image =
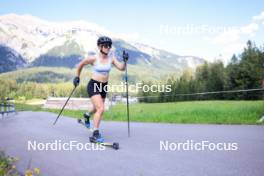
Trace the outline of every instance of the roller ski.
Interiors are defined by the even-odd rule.
[[[104,139],[99,132],[99,130],[95,130],[92,132],[92,136],[89,139],[91,143],[94,143],[109,147],[114,148],[112,149],[118,150],[119,148],[119,143],[115,142],[114,143],[104,142]],[[77,120],[79,124],[83,125],[85,127],[91,131],[92,131],[91,125],[90,122],[90,115],[87,113],[85,113],[84,116],[84,120],[80,119]]]

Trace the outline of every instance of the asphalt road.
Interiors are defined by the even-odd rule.
[[[30,160],[31,162],[30,166],[39,168],[42,175],[56,176],[89,175],[94,175],[98,176],[103,175],[136,175],[140,176],[151,175],[175,175],[179,176],[183,175],[196,176],[238,176],[263,176],[264,172],[264,130],[263,126],[248,125],[198,125],[166,124],[144,123],[131,123],[131,137],[127,138],[127,124],[122,122],[102,122],[101,128],[104,138],[108,141],[116,141],[120,143],[120,149],[116,150],[94,146],[89,143],[89,138],[90,132],[85,128],[77,123],[76,119],[64,117],[59,119],[55,126],[52,124],[58,114],[43,112],[20,112],[16,115],[11,115],[0,119],[0,148],[9,155],[18,157],[17,170],[24,171],[27,167]],[[73,140],[72,144],[78,144],[79,148],[74,147],[70,150],[68,145],[67,151],[54,148],[56,140],[58,144],[68,144]],[[39,150],[32,149],[35,140]],[[195,149],[191,149],[191,143],[196,146],[200,146]],[[204,140],[205,147],[201,151],[201,144]],[[223,147],[217,150],[213,147],[218,146]],[[79,150],[83,146],[88,150]],[[28,148],[29,144],[32,144],[30,150]],[[47,148],[43,147],[48,145],[51,144]],[[167,146],[169,150],[164,150]],[[225,146],[225,150],[221,150]]]

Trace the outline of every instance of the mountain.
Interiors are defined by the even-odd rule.
[[[12,49],[8,47],[0,45],[0,73],[11,71],[15,70],[22,67],[26,64],[26,62],[22,56]]]
[[[173,72],[177,71],[178,72],[188,67],[194,68],[198,65],[203,63],[205,59],[193,56],[181,56],[143,44],[130,42],[120,38],[118,36],[95,24],[84,21],[56,22],[51,22],[29,15],[24,15],[9,14],[0,16],[0,43],[4,46],[11,48],[21,56],[27,64],[28,67],[37,67],[41,66],[56,67],[64,67],[73,68],[83,57],[89,53],[93,53],[97,50],[96,41],[99,36],[106,35],[110,36],[113,40],[113,52],[119,57],[124,49],[129,52],[130,56],[129,64],[142,67],[148,69],[161,69]],[[21,67],[25,66],[25,63],[21,61],[16,63]],[[8,56],[5,60],[9,60]],[[1,57],[6,57],[3,54]],[[14,69],[17,67],[11,67]]]
[[[181,70],[189,67],[191,68],[195,68],[196,66],[201,64],[205,62],[205,60],[201,58],[193,56],[180,56],[164,50],[157,49],[153,47],[143,44],[138,43],[134,43],[135,47],[142,52],[150,56],[148,59],[144,59],[146,60],[144,61],[150,65],[155,65],[155,67],[158,67],[165,68],[173,70],[177,69]]]

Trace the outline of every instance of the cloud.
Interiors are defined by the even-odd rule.
[[[231,29],[233,30],[226,31],[222,33],[219,34],[211,39],[212,43],[215,44],[227,44],[231,42],[235,42],[239,40],[240,38],[240,30],[238,29]]]
[[[210,42],[218,47],[221,54],[222,54],[226,61],[235,53],[239,53],[242,52],[242,51],[245,46],[245,40],[249,40],[252,37],[254,37],[261,26],[264,22],[264,11],[259,14],[260,15],[254,16],[253,16],[251,21],[247,24],[246,25],[230,29],[214,36],[209,40]]]
[[[240,28],[241,34],[245,34],[254,35],[257,30],[258,30],[259,26],[259,25],[255,23],[251,23],[251,24],[244,26]]]
[[[264,11],[259,14],[260,15],[254,16],[251,18],[256,21],[257,21],[261,20],[260,21],[264,20]]]
[[[212,42],[215,44],[227,44],[231,42],[236,42],[240,40],[240,39],[243,35],[250,36],[254,36],[256,32],[259,28],[259,25],[256,23],[250,23],[250,24],[236,28],[237,29],[232,29],[219,34],[217,36],[213,37]]]
[[[213,44],[227,44],[231,42],[237,42],[244,36],[254,36],[256,32],[259,28],[259,26],[261,23],[259,23],[259,20],[264,20],[264,11],[259,14],[260,15],[254,16],[253,15],[252,20],[249,24],[233,29],[233,28],[229,30],[223,32],[215,36],[211,39]],[[263,24],[264,24],[264,22],[262,23]]]

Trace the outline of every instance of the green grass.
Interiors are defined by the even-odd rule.
[[[193,101],[189,102],[167,103],[143,104],[136,104],[131,106],[131,118],[133,121],[154,122],[181,123],[195,123],[218,124],[256,124],[256,122],[264,112],[264,103],[261,101]],[[126,120],[126,113],[124,105],[120,105],[113,108],[111,116],[109,112],[106,112],[106,117],[108,117],[112,120]]]
[[[190,123],[213,124],[256,124],[256,122],[264,113],[264,101],[191,101],[189,102],[159,103],[144,103],[134,104],[130,105],[130,117],[131,121],[144,122],[151,122],[174,123]],[[127,121],[126,110],[126,106],[122,104],[119,104],[114,106],[110,109],[104,113],[104,120],[119,121]],[[45,111],[59,113],[60,110],[49,109],[43,110],[40,106],[36,106],[17,104],[17,109],[20,110]],[[72,117],[77,118],[82,116],[83,111],[64,110],[63,115]]]

